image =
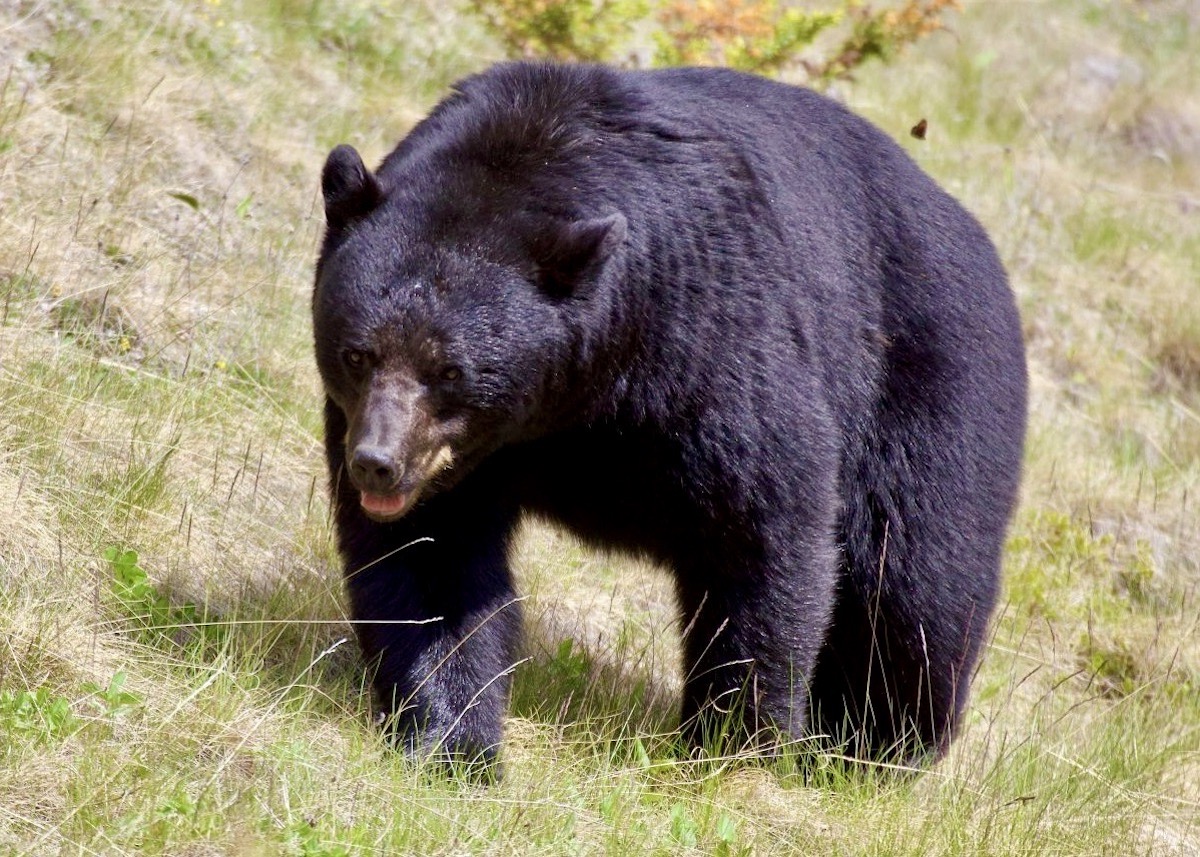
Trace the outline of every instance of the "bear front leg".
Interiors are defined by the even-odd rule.
[[[374,669],[373,685],[377,704],[389,736],[412,756],[432,756],[455,763],[492,763],[499,748],[520,631],[520,611],[503,558],[503,541],[458,535],[417,542],[407,536],[417,530],[403,526],[403,535],[373,563],[350,563],[347,582],[358,639],[369,667]]]
[[[834,573],[820,567],[802,583],[793,576],[766,573],[734,578],[711,576],[702,581],[681,574],[679,591],[684,627],[684,658],[685,680],[680,730],[687,747],[716,754],[753,748],[759,751],[804,737],[807,730],[809,684],[827,627],[834,594]]]

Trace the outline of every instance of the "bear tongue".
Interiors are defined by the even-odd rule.
[[[407,495],[403,494],[389,495],[382,495],[365,492],[361,492],[360,503],[363,509],[371,514],[383,517],[396,515],[403,511],[407,502]]]

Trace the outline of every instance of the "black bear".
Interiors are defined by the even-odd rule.
[[[391,736],[411,752],[488,763],[497,751],[520,634],[520,612],[506,555],[523,511],[556,520],[591,544],[648,555],[674,572],[684,639],[683,737],[694,748],[732,739],[762,748],[818,735],[861,757],[922,761],[941,754],[955,730],[995,601],[1003,539],[1018,485],[1026,412],[1026,370],[1017,310],[996,252],[979,224],[880,131],[832,101],[807,90],[724,70],[617,71],[603,66],[503,64],[460,83],[372,173],[348,145],[332,151],[321,175],[327,222],[313,297],[316,355],[326,395],[325,431],[338,541],[358,635]]]

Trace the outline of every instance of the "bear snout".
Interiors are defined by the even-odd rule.
[[[381,447],[368,445],[359,445],[353,452],[350,465],[352,482],[362,491],[377,494],[389,494],[396,488],[404,472],[404,466],[393,457],[389,451]]]

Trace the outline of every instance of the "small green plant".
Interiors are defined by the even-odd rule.
[[[201,643],[219,643],[224,637],[224,627],[205,622],[195,604],[188,602],[175,606],[158,590],[138,563],[138,554],[135,550],[110,547],[102,553],[112,569],[111,593],[121,614],[131,622],[142,640],[151,645],[181,645],[188,642]],[[113,690],[119,693],[121,681]]]
[[[104,550],[103,557],[110,565],[112,571],[111,592],[122,612],[146,628],[163,627],[172,622],[173,610],[167,599],[161,595],[150,581],[146,572],[139,566],[137,552],[130,549],[121,549],[114,546]]]
[[[184,784],[175,784],[161,797],[148,816],[134,817],[129,819],[130,826],[140,826],[142,847],[147,847],[154,843],[165,843],[182,831],[192,831],[203,836],[205,828],[212,826],[211,817],[207,812],[207,801],[193,797]]]
[[[717,847],[715,853],[720,857],[729,857],[736,853],[742,853],[743,849],[736,848],[737,842],[737,825],[728,814],[722,811],[718,816],[715,827],[715,834],[717,841]]]
[[[543,715],[574,713],[580,715],[593,688],[590,681],[591,671],[591,659],[587,651],[568,638],[558,643],[557,647],[536,657],[536,679],[531,681],[533,667],[519,672],[514,693],[514,699],[518,707]]]
[[[552,680],[570,687],[582,686],[586,681],[589,670],[589,660],[586,653],[580,649],[576,649],[572,640],[568,638],[561,641],[552,660],[546,665],[547,675]]]
[[[673,804],[670,810],[670,823],[671,835],[677,844],[684,848],[695,848],[698,841],[697,825],[690,812],[686,803],[681,801]]]
[[[112,677],[107,686],[103,687],[93,682],[88,682],[83,685],[83,690],[92,697],[101,705],[103,717],[111,720],[120,719],[140,706],[143,700],[139,695],[124,689],[127,676],[126,672],[118,670]]]
[[[78,729],[79,723],[72,710],[71,703],[67,698],[54,695],[46,688],[9,692],[0,692],[0,726],[6,733],[21,735],[37,743],[44,744],[63,739]]]
[[[1146,678],[1142,659],[1132,650],[1128,641],[1122,639],[1102,640],[1089,632],[1081,637],[1078,646],[1080,665],[1089,675],[1103,694],[1113,697],[1123,697],[1133,692]]]

